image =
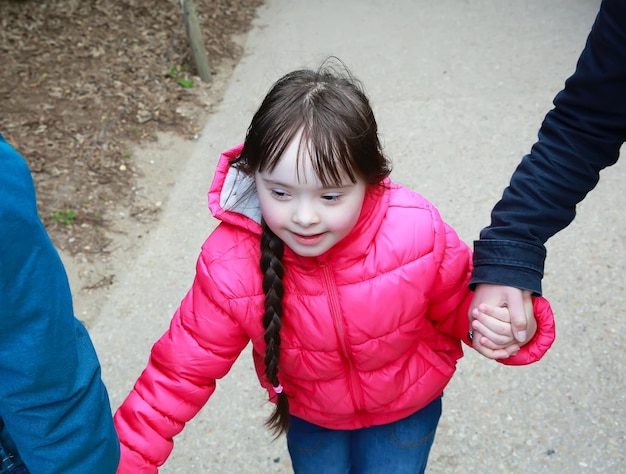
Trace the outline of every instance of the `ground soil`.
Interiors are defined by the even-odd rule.
[[[157,221],[169,190],[175,179],[180,156],[190,152],[211,109],[220,101],[229,77],[242,53],[242,42],[263,0],[194,0],[211,69],[212,81],[203,83],[196,75],[179,0],[0,0],[0,132],[26,159],[33,175],[41,218],[66,265],[74,293],[77,315],[87,323],[93,318],[131,253],[139,250],[137,238],[148,233]]]

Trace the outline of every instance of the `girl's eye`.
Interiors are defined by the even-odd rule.
[[[276,198],[283,199],[287,197],[288,197],[288,193],[280,189],[272,189],[271,191],[272,195],[276,197]]]
[[[338,201],[341,197],[341,195],[337,194],[326,194],[322,196],[322,198],[323,200],[333,202]]]

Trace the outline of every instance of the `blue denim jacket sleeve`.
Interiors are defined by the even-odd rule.
[[[474,242],[474,269],[470,287],[478,283],[492,283],[526,289],[540,295],[546,251],[544,244],[552,236],[570,224],[575,216],[576,206],[598,183],[600,171],[618,161],[620,148],[626,139],[626,0],[604,0],[601,6],[573,75],[566,80],[564,88],[554,99],[554,107],[546,116],[538,134],[538,140],[521,162],[513,174],[509,185],[492,211],[490,225],[481,231],[480,239]]]
[[[93,345],[85,327],[74,317],[70,291],[64,267],[38,216],[33,182],[25,160],[0,136],[0,317],[0,417],[4,426],[0,433],[0,443],[8,449],[14,448],[32,473],[114,474],[119,460],[119,442],[114,428],[108,395],[100,376],[100,367]]]

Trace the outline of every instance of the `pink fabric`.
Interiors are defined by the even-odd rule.
[[[428,201],[416,193],[386,180],[383,185],[370,188],[359,221],[352,233],[320,258],[302,258],[286,248],[283,262],[286,269],[284,308],[279,379],[289,399],[292,414],[332,429],[352,429],[391,422],[412,414],[440,395],[454,373],[456,362],[462,355],[460,340],[467,342],[469,323],[467,316],[471,295],[467,287],[471,271],[471,252]],[[154,346],[148,365],[114,418],[123,447],[119,473],[155,472],[172,450],[172,439],[206,402],[215,389],[215,381],[225,375],[250,340],[260,382],[268,391],[268,399],[275,399],[274,389],[264,377],[263,301],[262,278],[259,267],[260,225],[249,218],[220,207],[220,196],[228,168],[228,160],[240,154],[240,146],[223,153],[208,197],[212,213],[222,222],[203,244],[193,285],[173,317],[170,328]],[[512,363],[530,363],[539,359],[551,344],[555,333],[547,329],[521,350]],[[554,324],[549,304],[545,300],[535,305],[542,326]]]

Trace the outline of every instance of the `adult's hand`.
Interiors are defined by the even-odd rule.
[[[530,292],[525,290],[521,290],[517,288],[484,283],[476,285],[468,316],[472,327],[475,330],[481,328],[475,328],[475,321],[479,312],[479,305],[486,304],[499,307],[507,307],[509,311],[511,325],[514,337],[520,344],[524,344],[534,336],[537,328],[532,306],[532,297]],[[483,353],[482,348],[487,348],[493,350],[501,349],[501,347],[484,337],[478,337],[479,341],[479,347],[474,346],[479,352]]]

